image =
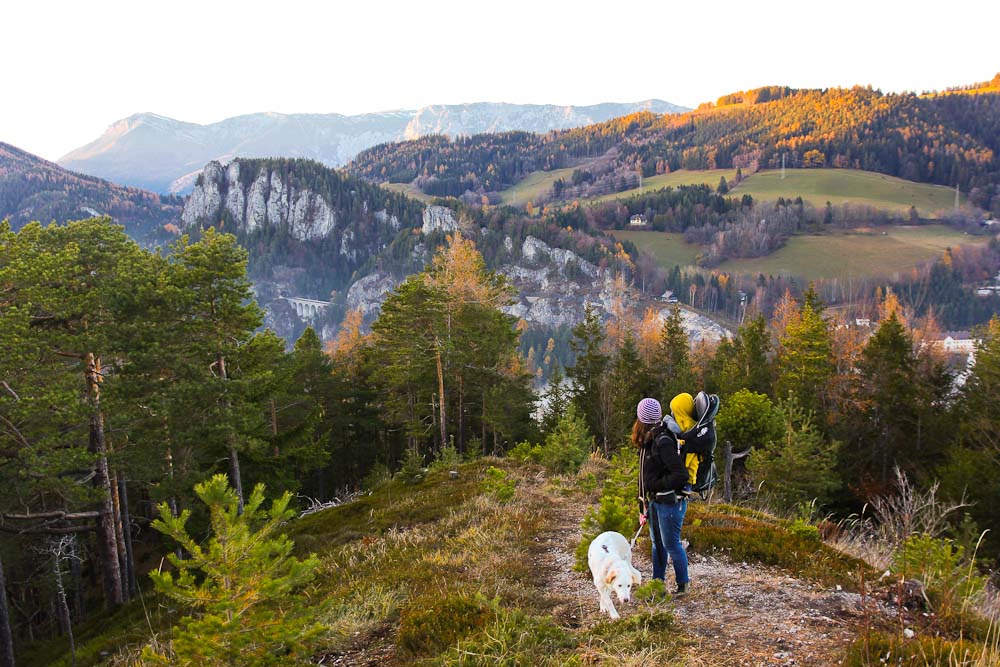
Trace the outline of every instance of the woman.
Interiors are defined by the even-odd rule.
[[[632,430],[632,442],[639,450],[639,479],[640,523],[648,519],[652,544],[653,579],[665,580],[668,557],[672,561],[677,585],[675,596],[686,595],[689,586],[688,559],[680,537],[687,504],[683,490],[689,476],[680,455],[676,436],[662,425],[662,410],[659,402],[652,398],[643,398],[637,406],[637,419]]]

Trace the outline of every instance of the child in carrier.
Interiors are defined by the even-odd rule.
[[[689,495],[695,492],[706,493],[714,482],[714,463],[713,456],[716,443],[715,418],[719,405],[719,397],[701,392],[694,398],[687,392],[676,395],[670,402],[671,415],[664,420],[668,428],[675,433],[682,444],[681,452],[688,475],[688,482],[683,489]]]

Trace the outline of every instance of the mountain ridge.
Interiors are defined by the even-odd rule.
[[[100,215],[108,215],[116,222],[125,226],[129,234],[138,240],[145,241],[164,237],[163,225],[179,222],[182,202],[175,197],[163,196],[134,187],[120,185],[101,178],[74,172],[10,144],[0,142],[0,220],[8,218],[15,229],[31,221],[50,222],[63,222]]]
[[[543,132],[591,124],[641,110],[672,114],[687,109],[655,98],[631,103],[603,103],[585,106],[481,102],[449,105],[431,105],[416,109],[400,109],[352,115],[333,113],[294,113],[262,112],[245,114],[206,124],[191,123],[150,112],[137,113],[112,123],[101,136],[61,157],[56,163],[70,169],[158,192],[187,192],[193,185],[194,178],[209,161],[225,162],[235,157],[306,157],[333,167],[343,166],[359,152],[373,145],[435,133],[456,136],[511,130]]]
[[[560,183],[559,192],[548,192],[546,202],[561,198],[571,200],[637,188],[640,179],[686,170],[740,169],[743,175],[780,167],[862,169],[919,182],[956,187],[972,195],[973,205],[991,209],[1000,179],[1000,96],[988,88],[927,97],[910,94],[884,94],[866,87],[805,89],[771,86],[727,95],[687,113],[667,116],[640,112],[585,127],[565,129],[541,135],[515,132],[477,135],[461,139],[432,136],[375,146],[359,153],[347,168],[372,181],[408,184],[430,196],[462,196],[499,203],[503,191],[519,183],[531,173],[576,167],[580,172]]]

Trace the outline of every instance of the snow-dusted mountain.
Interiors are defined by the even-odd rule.
[[[137,114],[112,124],[101,137],[59,159],[59,164],[68,169],[159,192],[188,192],[205,164],[213,160],[225,163],[235,157],[307,157],[331,166],[343,166],[360,151],[377,144],[438,133],[452,136],[511,130],[539,132],[582,126],[643,110],[659,113],[676,113],[687,109],[657,99],[631,103],[610,103],[587,106],[526,105],[495,103],[429,106],[416,110],[404,110],[346,116],[339,114],[294,114],[262,113],[239,116],[206,125],[185,122],[150,113]]]

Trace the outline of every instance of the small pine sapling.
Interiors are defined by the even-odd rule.
[[[240,513],[237,492],[229,487],[228,478],[220,474],[194,487],[197,496],[208,506],[212,535],[204,545],[191,538],[186,526],[191,514],[187,509],[175,518],[165,502],[159,506],[160,518],[153,522],[153,528],[176,541],[187,554],[183,560],[172,553],[167,557],[177,572],[159,571],[150,573],[158,592],[186,607],[189,612],[174,630],[170,650],[162,653],[147,646],[142,655],[144,664],[209,667],[231,665],[256,666],[309,664],[315,644],[324,627],[314,621],[318,610],[307,606],[303,589],[315,576],[320,562],[314,553],[303,561],[291,556],[294,543],[279,530],[295,512],[287,508],[292,495],[287,492],[264,511],[264,485],[257,484]]]

